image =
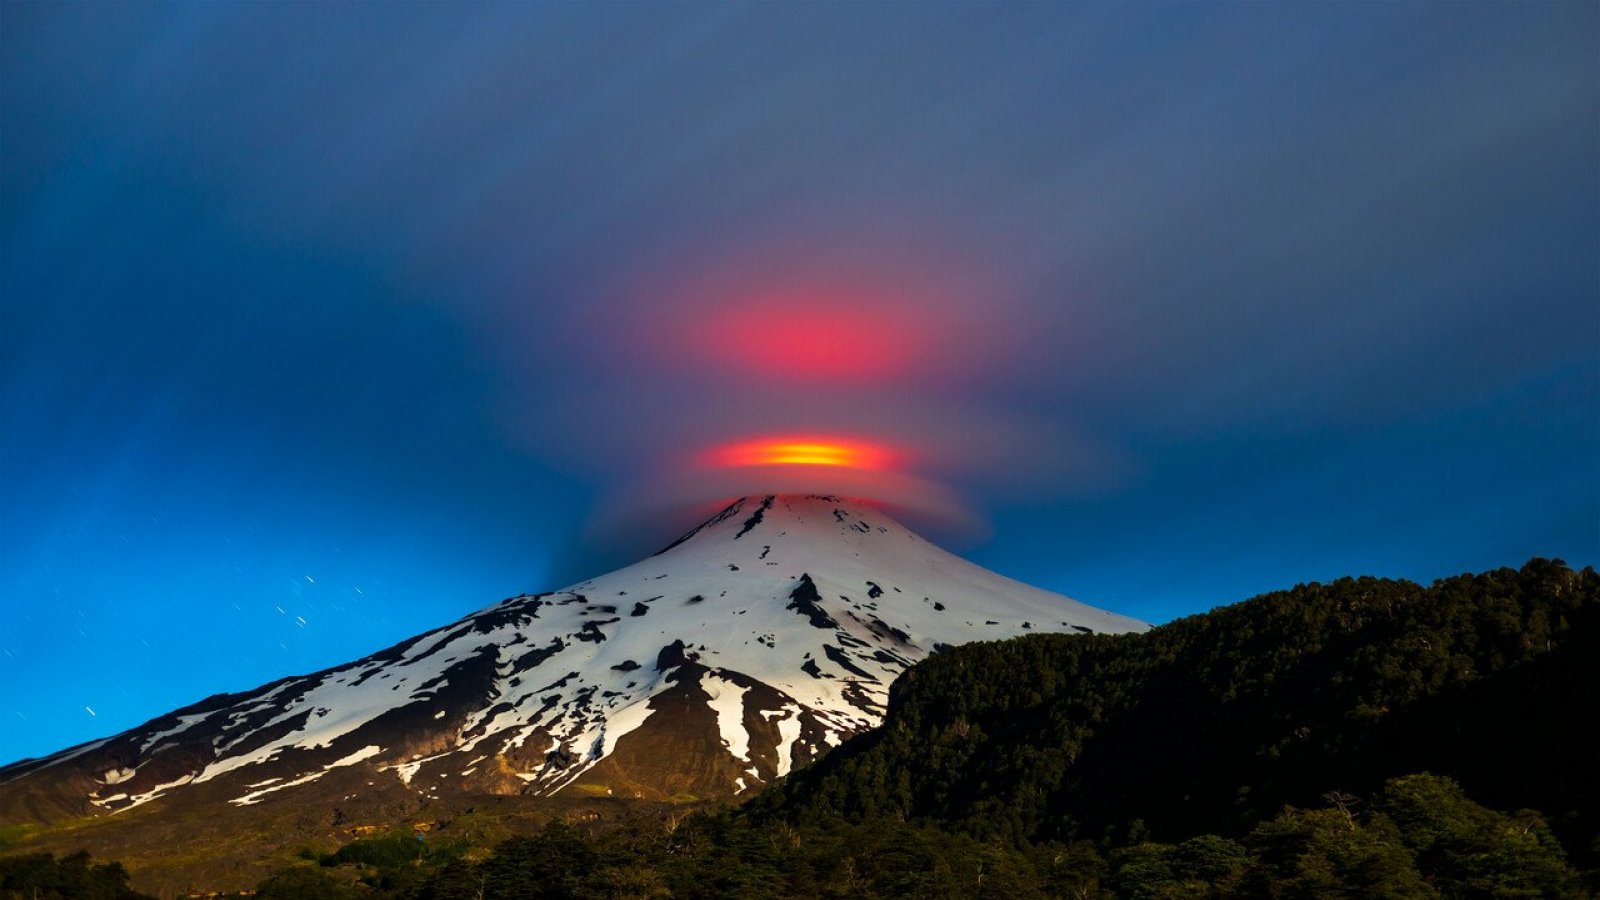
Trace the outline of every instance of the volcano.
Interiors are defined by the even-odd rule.
[[[737,796],[757,790],[882,720],[891,683],[910,666],[950,645],[1044,631],[1115,632],[1143,630],[1146,625],[1000,576],[937,548],[874,507],[833,497],[780,495],[739,499],[665,549],[631,566],[546,594],[517,596],[349,664],[203,700],[115,736],[0,769],[0,817],[9,822],[46,822],[176,807],[225,809],[349,799],[362,794],[405,795],[411,809],[445,799],[487,795],[576,795],[675,801]]]

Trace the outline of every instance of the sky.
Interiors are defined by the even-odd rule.
[[[5,4],[0,11],[0,764],[113,733],[200,698],[348,661],[522,591],[555,590],[664,544],[697,504],[764,485],[750,448],[774,441],[855,448],[817,487],[870,494],[973,561],[1024,581],[1156,623],[1294,584],[1362,574],[1429,580],[1547,557],[1600,563],[1600,5],[1590,4]]]

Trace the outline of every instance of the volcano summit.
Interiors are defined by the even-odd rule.
[[[661,552],[633,565],[547,594],[518,596],[350,664],[204,700],[122,734],[0,769],[0,816],[12,822],[112,815],[138,807],[226,805],[236,808],[403,792],[412,808],[452,796],[572,793],[667,800],[739,795],[771,782],[881,720],[892,680],[944,646],[1043,631],[1120,632],[1145,629],[1144,624],[997,575],[939,549],[873,507],[832,497],[779,495],[741,498]]]

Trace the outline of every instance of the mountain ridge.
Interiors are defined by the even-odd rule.
[[[424,802],[449,794],[552,796],[566,790],[660,800],[737,796],[777,779],[880,720],[891,681],[914,663],[950,645],[1041,630],[1126,631],[1145,625],[1005,578],[944,552],[869,505],[836,497],[768,495],[740,498],[649,558],[557,591],[513,597],[348,664],[203,699],[115,736],[0,768],[0,817],[15,822],[112,815],[152,803],[193,802],[249,806],[338,785],[340,792],[399,787]]]

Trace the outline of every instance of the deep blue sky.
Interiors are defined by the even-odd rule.
[[[517,592],[558,588],[666,536],[605,523],[609,510],[670,486],[685,454],[752,432],[842,431],[913,450],[909,472],[955,492],[990,528],[957,548],[997,571],[1155,622],[1297,583],[1363,572],[1425,580],[1547,556],[1600,563],[1600,6],[1591,3],[1119,5],[3,4],[0,10],[0,763],[110,733],[205,695],[346,661]],[[782,305],[818,295],[874,314],[867,343],[924,351],[895,372],[778,380],[739,367],[794,351],[782,335],[717,329],[767,287]]]

